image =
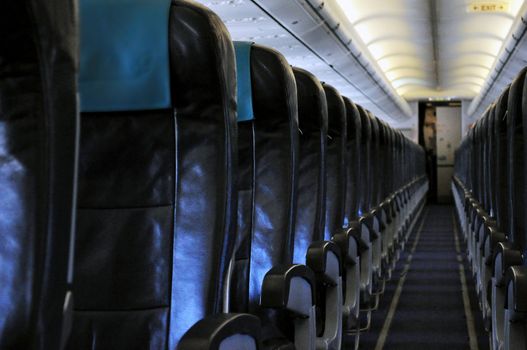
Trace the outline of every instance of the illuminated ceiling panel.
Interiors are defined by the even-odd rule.
[[[433,89],[435,85],[435,73],[432,34],[430,23],[430,6],[428,1],[418,0],[391,0],[387,1],[373,0],[369,1],[361,0],[332,0],[337,2],[347,16],[363,43],[398,93],[404,97],[406,92],[421,88]]]
[[[480,12],[482,4],[490,1],[468,0],[391,0],[387,1],[375,0],[328,0],[338,3],[367,49],[398,93],[407,99],[418,99],[432,97],[474,98],[480,91],[496,60],[523,3],[522,0],[501,0],[502,10],[498,12]]]

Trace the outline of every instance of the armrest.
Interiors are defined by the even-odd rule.
[[[476,242],[478,242],[483,239],[482,235],[485,234],[484,229],[482,233],[483,234],[480,234],[482,227],[484,228],[486,223],[490,223],[492,221],[490,217],[487,213],[482,207],[478,207],[476,210],[474,228],[475,238]]]
[[[383,211],[381,207],[382,206],[375,206],[370,210],[369,215],[371,215],[371,218],[372,226],[375,230],[375,227],[373,227],[373,219],[374,221],[375,219],[378,224],[378,230],[377,234],[384,231],[385,227],[385,222],[384,224],[382,213],[383,215]]]
[[[261,306],[267,308],[287,310],[305,318],[310,317],[312,308],[314,306],[315,286],[315,278],[314,274],[306,265],[295,264],[294,265],[275,267],[270,270],[265,276],[263,281],[261,295]]]
[[[490,225],[485,227],[485,232],[483,249],[486,257],[485,264],[489,266],[492,266],[494,256],[498,243],[506,241],[506,235],[498,230],[498,228],[494,225]]]
[[[370,211],[369,213],[364,213],[362,217],[359,219],[359,223],[364,225],[368,228],[370,235],[369,240],[370,238],[370,243],[380,237],[379,236],[378,233],[374,231],[373,224],[373,220],[374,218]]]
[[[346,247],[349,247],[351,237],[353,237],[357,244],[358,253],[357,256],[361,254],[369,249],[369,242],[365,241],[362,236],[363,232],[362,231],[362,226],[363,224],[359,221],[352,221],[348,230],[343,233],[345,238],[343,242],[344,248],[350,250]],[[342,251],[342,255],[346,257],[346,252]],[[348,251],[347,256],[353,255]],[[334,239],[335,242],[340,245],[340,243]]]
[[[356,224],[355,226],[345,231],[339,233],[333,236],[332,241],[337,245],[340,250],[340,254],[344,265],[355,265],[360,254],[368,249],[368,245],[361,239],[360,234],[360,229]]]
[[[512,311],[519,313],[527,313],[527,266],[513,266],[508,268],[506,274],[505,279],[508,292],[506,295],[505,305],[508,305],[508,309],[512,306]]]
[[[470,227],[472,231],[476,231],[478,216],[477,212],[479,207],[480,209],[480,205],[478,201],[474,199],[470,200],[470,205],[468,213],[469,213],[468,218],[469,216]]]
[[[468,216],[469,212],[470,204],[472,197],[470,191],[466,190],[464,192],[464,209],[467,216]]]
[[[390,224],[393,220],[395,211],[394,204],[391,198],[384,200],[380,205],[380,207],[385,214],[386,222],[386,224]]]
[[[231,313],[219,314],[207,317],[199,321],[187,331],[181,340],[177,348],[179,350],[209,350],[244,349],[252,349],[257,350],[261,349],[260,342],[260,321],[256,316],[248,314]]]
[[[509,242],[499,242],[496,247],[493,260],[494,262],[493,277],[495,277],[497,286],[503,286],[505,274],[508,268],[512,266],[518,265],[522,265],[523,263],[522,255],[520,250],[516,248],[516,246]]]
[[[389,198],[389,200],[392,204],[392,217],[396,217],[397,215],[400,211],[401,210],[397,195],[397,193],[393,191]]]
[[[310,245],[306,254],[306,265],[314,272],[317,279],[334,286],[338,283],[338,278],[342,275],[341,264],[341,257],[340,250],[336,243],[329,241],[322,241],[318,242],[315,242]]]

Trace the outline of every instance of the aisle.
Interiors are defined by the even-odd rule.
[[[392,280],[388,282],[378,310],[374,312],[372,320],[372,330],[361,335],[361,349],[422,349],[431,350],[436,349],[461,350],[488,349],[488,339],[484,330],[479,310],[477,306],[473,280],[465,259],[464,245],[460,236],[457,247],[451,206],[427,206],[424,211],[423,222],[419,222],[408,243],[405,253],[401,258],[393,274]]]

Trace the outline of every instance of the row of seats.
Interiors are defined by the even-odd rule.
[[[527,233],[525,224],[524,201],[526,190],[524,162],[527,155],[524,144],[525,135],[525,82],[527,69],[524,69],[485,112],[463,140],[456,152],[455,169],[452,188],[457,209],[458,222],[467,243],[468,258],[476,283],[481,311],[494,349],[524,349],[527,345],[526,329],[527,321],[527,270],[525,266],[525,254]]]
[[[345,335],[353,337],[358,348],[360,332],[369,328],[372,313],[423,207],[427,188],[423,150],[373,115],[303,69],[291,67],[279,52],[250,42],[233,42],[221,19],[205,7],[186,0],[81,0],[78,5],[70,0],[2,2],[0,9],[2,37],[0,41],[0,180],[0,349],[341,349]]]

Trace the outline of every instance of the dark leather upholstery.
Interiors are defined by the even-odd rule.
[[[343,97],[346,109],[347,127],[347,135],[346,146],[347,150],[346,169],[347,178],[346,193],[346,205],[344,222],[344,226],[348,226],[352,221],[356,221],[358,218],[359,203],[361,190],[361,174],[360,163],[361,141],[361,122],[359,112],[356,105],[349,99],[345,97]]]
[[[507,157],[505,155],[507,151],[507,108],[509,87],[501,95],[496,105],[496,110],[494,116],[495,120],[494,127],[495,138],[494,147],[494,152],[493,156],[495,160],[494,166],[495,178],[495,215],[498,228],[503,232],[508,232],[508,211],[507,196],[508,192],[507,187],[508,182],[507,161]]]
[[[496,164],[495,166],[496,158],[494,157],[495,141],[495,135],[494,131],[495,127],[495,122],[496,108],[494,104],[489,111],[489,114],[487,124],[487,138],[486,153],[487,165],[486,170],[487,174],[488,192],[487,196],[488,206],[488,212],[491,217],[494,217],[495,213],[495,193],[496,183],[495,172]]]
[[[252,69],[254,121],[254,187],[252,229],[249,282],[249,310],[257,308],[262,281],[264,276],[272,267],[291,262],[293,246],[298,166],[298,117],[296,87],[292,70],[282,55],[271,49],[256,45],[252,47],[251,65]]]
[[[170,52],[172,108],[159,110],[83,113],[79,177],[78,229],[75,266],[76,280],[76,306],[74,332],[69,349],[175,349],[181,336],[203,316],[223,311],[226,275],[234,242],[236,205],[234,176],[236,137],[235,66],[233,46],[228,33],[220,18],[200,5],[181,0],[173,0],[170,9]]]
[[[382,160],[382,156],[380,150],[380,130],[378,121],[371,113],[367,113],[370,120],[371,130],[370,151],[371,175],[371,179],[380,179],[380,164]],[[379,194],[380,190],[380,181],[371,181],[371,201],[370,203],[371,207],[376,207],[380,202],[380,198]]]
[[[478,133],[479,135],[479,161],[481,165],[480,168],[481,188],[480,186],[481,195],[480,193],[481,199],[482,208],[488,213],[489,208],[488,197],[488,191],[489,189],[488,184],[487,161],[487,146],[488,142],[487,138],[488,130],[488,120],[489,110],[488,108],[483,117],[478,121],[479,127]]]
[[[61,349],[62,338],[67,337],[71,312],[71,295],[67,297],[72,282],[70,245],[72,237],[72,224],[74,205],[74,176],[78,121],[76,103],[77,34],[75,8],[75,1],[26,1],[3,1],[0,5],[0,189],[1,196],[0,205],[0,349]]]
[[[315,76],[304,70],[295,67],[293,70],[297,86],[298,106],[298,115],[300,132],[299,143],[299,165],[297,211],[295,229],[293,263],[305,264],[307,251],[312,242],[323,240],[326,202],[326,149],[328,121],[328,112],[326,98],[322,85]]]
[[[359,112],[361,123],[361,149],[360,158],[361,180],[361,198],[359,208],[361,215],[369,211],[370,207],[371,185],[372,181],[370,181],[371,177],[370,160],[370,150],[371,128],[369,117],[367,116],[366,112],[361,106],[357,105]]]
[[[274,267],[289,265],[292,261],[296,212],[298,164],[298,114],[296,85],[292,69],[282,55],[275,50],[257,45],[252,45],[250,58],[254,120],[239,122],[238,142],[239,148],[238,183],[238,232],[235,267],[231,292],[231,303],[233,311],[257,313],[262,320],[264,347],[275,349],[287,349],[293,346],[287,338],[291,328],[279,311],[263,310],[260,306],[260,295],[264,276]]]
[[[328,84],[324,84],[324,90],[326,95],[328,110],[328,130],[326,179],[327,183],[326,198],[326,216],[325,223],[324,240],[330,240],[332,236],[343,228],[344,224],[344,218],[346,194],[346,168],[347,152],[346,147],[347,137],[346,110],[343,99],[336,89]]]
[[[507,149],[508,162],[507,166],[509,173],[508,196],[510,223],[509,227],[511,235],[510,239],[516,244],[525,249],[525,221],[524,195],[523,191],[518,191],[519,188],[525,188],[524,173],[524,144],[523,121],[524,115],[522,103],[524,84],[527,69],[524,69],[513,82],[509,90],[508,103],[507,132],[507,138],[508,142]]]

